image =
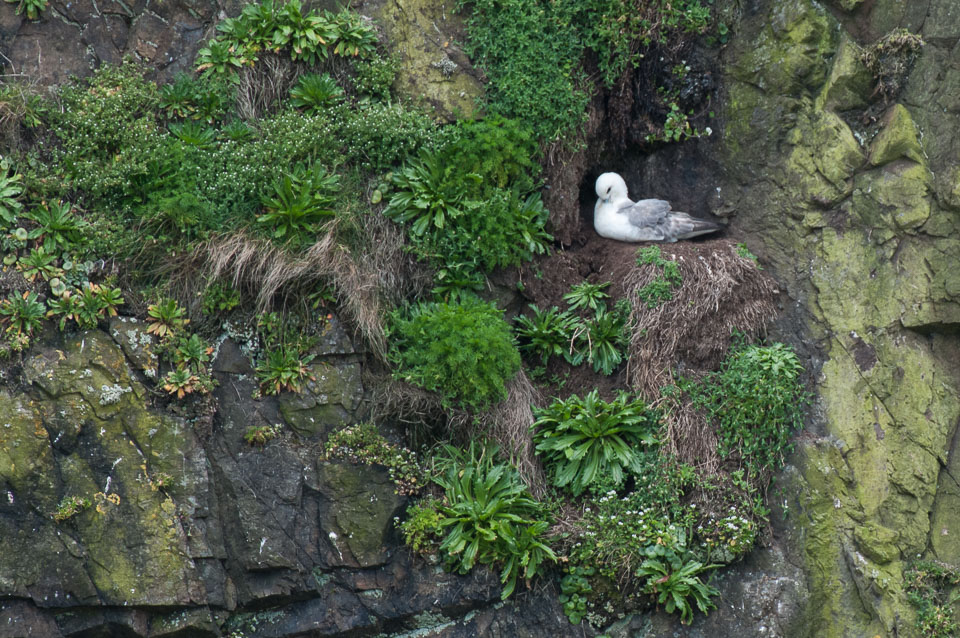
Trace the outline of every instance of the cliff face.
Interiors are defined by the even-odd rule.
[[[648,182],[669,185],[668,167],[683,166],[714,213],[731,218],[731,233],[746,242],[787,291],[778,334],[800,346],[817,372],[815,405],[792,462],[770,491],[775,541],[723,575],[720,609],[684,628],[664,614],[627,619],[615,632],[645,635],[842,637],[918,635],[904,592],[904,571],[918,555],[960,564],[960,461],[954,451],[960,404],[958,393],[960,277],[954,266],[960,253],[960,1],[750,0],[722,8],[735,29],[722,55],[722,104],[714,138],[645,156],[634,168]],[[319,443],[331,429],[364,416],[369,389],[360,380],[363,356],[337,327],[315,365],[317,380],[303,396],[252,400],[255,384],[236,337],[221,342],[215,363],[217,416],[196,423],[146,408],[148,390],[137,379],[150,364],[142,325],[117,319],[108,332],[88,331],[29,351],[19,380],[0,394],[0,636],[353,635],[430,629],[435,635],[576,635],[547,587],[501,606],[496,576],[479,570],[463,578],[415,560],[398,543],[392,520],[405,506],[382,469],[316,462]],[[189,67],[196,48],[221,8],[169,1],[157,4],[52,3],[42,22],[23,22],[8,3],[0,8],[0,47],[13,69],[49,84],[132,52],[167,74]],[[443,2],[367,3],[388,31],[421,57],[409,56],[404,90],[447,112],[479,87],[472,75],[443,75],[443,59],[465,68],[465,59],[432,25],[447,27]],[[246,427],[281,423],[293,431],[257,450],[242,442]],[[877,42],[897,27],[921,35],[924,45],[915,50]],[[89,500],[89,507],[58,522],[51,517],[68,496]],[[692,197],[680,179],[674,181],[679,201]]]
[[[903,572],[908,562],[922,555],[957,563],[953,440],[960,411],[957,389],[957,275],[952,265],[957,256],[958,112],[957,40],[960,35],[960,5],[949,1],[852,3],[833,6],[793,0],[780,3],[752,3],[745,7],[738,40],[728,53],[723,147],[726,203],[735,206],[742,231],[754,240],[788,290],[794,306],[789,310],[823,358],[813,428],[801,438],[796,465],[774,491],[777,510],[810,578],[809,622],[803,636],[914,635],[912,610],[904,603]],[[893,28],[904,28],[923,37],[923,49],[892,54],[890,41],[877,45]],[[876,67],[869,69],[863,53],[879,59]]]

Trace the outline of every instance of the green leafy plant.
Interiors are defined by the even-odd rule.
[[[397,485],[398,494],[414,495],[423,487],[425,473],[418,462],[416,454],[406,448],[388,442],[379,432],[375,424],[363,422],[332,433],[325,444],[322,459],[343,459],[355,464],[374,464],[386,466],[391,480]]]
[[[605,301],[609,296],[604,290],[610,286],[610,282],[595,284],[585,281],[579,284],[574,285],[569,293],[564,294],[563,298],[569,305],[571,311],[581,308],[597,311],[601,308],[605,308]]]
[[[28,281],[34,281],[37,277],[41,277],[47,281],[62,274],[62,270],[57,267],[56,264],[58,257],[47,253],[42,246],[40,246],[18,260],[17,267]]]
[[[334,14],[325,11],[324,17],[333,27],[335,31],[333,42],[333,53],[340,56],[359,57],[370,57],[376,53],[377,38],[371,24],[360,15],[346,9]]]
[[[673,298],[673,291],[682,285],[682,276],[679,271],[679,267],[675,261],[662,258],[660,246],[649,246],[649,247],[638,250],[637,265],[651,265],[660,270],[661,274],[637,291],[638,297],[651,309]]]
[[[572,350],[574,336],[579,326],[578,320],[567,312],[560,312],[556,306],[542,312],[536,305],[531,304],[530,308],[533,314],[531,317],[520,315],[516,318],[516,331],[521,341],[520,350],[541,356],[542,362],[545,366],[551,356],[561,356],[571,362],[574,358]]]
[[[277,395],[282,391],[301,392],[306,381],[314,378],[310,372],[308,365],[315,355],[304,355],[295,347],[288,345],[280,345],[267,351],[256,367],[256,374],[262,390],[268,395]]]
[[[252,426],[248,427],[243,436],[244,441],[249,445],[253,447],[264,447],[270,441],[278,436],[282,430],[282,426],[278,424],[273,426],[264,425],[262,426]]]
[[[0,217],[8,226],[15,223],[22,206],[19,200],[23,192],[22,176],[12,170],[11,164],[8,158],[0,158]]]
[[[443,471],[433,479],[444,491],[445,499],[437,504],[437,509],[443,516],[439,524],[444,538],[439,546],[447,568],[465,574],[477,564],[501,565],[500,579],[504,586],[500,597],[506,600],[515,590],[519,579],[528,582],[543,570],[548,562],[556,562],[556,556],[543,539],[549,522],[539,518],[542,514],[540,506],[530,495],[516,470],[507,464],[498,464],[493,461],[494,450],[472,445],[466,453],[446,447],[449,458]]]
[[[23,217],[34,222],[36,227],[28,231],[28,238],[41,244],[48,254],[52,254],[64,249],[68,250],[76,247],[83,243],[84,239],[83,232],[88,226],[86,222],[75,215],[71,203],[57,202],[44,202],[39,206],[26,212]]]
[[[5,0],[10,3],[18,3],[16,11],[17,15],[25,14],[29,20],[37,20],[46,8],[49,0]]]
[[[179,368],[185,369],[197,374],[205,372],[206,368],[206,364],[210,359],[213,349],[198,334],[192,334],[189,338],[181,337],[173,353],[173,358],[175,365]]]
[[[35,292],[26,292],[20,293],[12,292],[4,299],[0,301],[0,321],[5,324],[7,334],[30,336],[33,332],[41,327],[46,311],[46,307]]]
[[[65,290],[58,298],[52,299],[48,302],[49,309],[46,316],[50,318],[60,316],[59,326],[61,330],[65,329],[67,320],[74,320],[81,329],[91,329],[96,327],[100,318],[105,318],[117,315],[117,308],[124,303],[121,290],[87,282],[77,289],[73,290]]]
[[[291,105],[302,109],[309,114],[325,108],[340,101],[344,95],[344,91],[329,74],[305,74],[299,78],[297,85],[290,90]]]
[[[384,101],[389,100],[391,88],[395,80],[399,63],[394,57],[376,56],[366,60],[357,60],[354,64],[355,76],[352,80],[354,90],[359,94],[373,97]]]
[[[699,383],[682,380],[679,386],[691,395],[696,406],[705,409],[717,428],[719,454],[725,457],[734,455],[743,461],[752,476],[767,476],[782,465],[785,453],[791,449],[790,438],[793,432],[802,426],[803,409],[807,399],[800,381],[803,368],[793,350],[782,343],[775,343],[768,346],[748,345],[741,340],[732,349],[719,371],[708,375]]]
[[[647,578],[644,592],[655,596],[659,605],[663,604],[667,613],[680,612],[682,624],[689,624],[693,617],[693,604],[705,614],[716,606],[710,599],[719,594],[718,590],[702,582],[701,575],[710,570],[715,569],[718,565],[705,565],[698,561],[681,556],[672,550],[655,544],[649,553],[651,557],[644,561],[637,571],[637,577]]]
[[[52,517],[56,523],[60,523],[70,518],[91,507],[92,503],[89,498],[76,496],[69,496],[62,499]]]
[[[580,350],[596,372],[609,376],[623,360],[623,353],[629,341],[626,326],[628,311],[621,307],[612,311],[600,309],[592,320],[585,322],[585,330],[580,333]]]
[[[411,223],[410,232],[415,237],[422,236],[432,229],[443,230],[452,219],[464,214],[464,205],[471,182],[480,182],[480,176],[472,173],[461,174],[456,166],[445,161],[441,155],[425,151],[416,161],[412,162],[393,175],[392,180],[395,192],[382,214],[399,223]]]
[[[520,359],[509,327],[502,317],[502,312],[491,305],[476,299],[466,299],[456,303],[434,303],[417,305],[407,313],[395,312],[392,316],[392,347],[388,358],[397,366],[395,376],[411,383],[439,393],[445,402],[458,404],[478,411],[501,400],[506,394],[505,384],[520,368]]]
[[[171,123],[168,127],[171,134],[185,144],[200,149],[207,149],[212,148],[216,140],[216,134],[214,130],[207,125],[193,120],[180,123]]]
[[[164,376],[162,388],[170,394],[175,395],[178,399],[182,399],[188,395],[197,392],[205,394],[209,392],[212,388],[205,379],[185,368],[179,368],[171,370]]]
[[[593,591],[589,578],[595,575],[596,571],[593,567],[573,566],[560,582],[561,592],[557,600],[562,604],[564,613],[573,625],[579,624],[587,612],[588,603],[587,594]]]
[[[956,567],[939,561],[925,560],[916,560],[904,574],[904,583],[908,601],[916,611],[916,624],[919,634],[927,638],[953,638],[960,630],[960,626],[956,619],[955,605],[960,596],[956,587],[960,582],[960,571]]]
[[[263,198],[262,202],[266,212],[257,217],[257,222],[271,228],[271,237],[277,239],[297,239],[301,233],[311,231],[320,221],[333,217],[335,213],[330,207],[334,200],[333,194],[339,185],[339,176],[328,172],[320,164],[316,164],[310,169],[301,169],[285,176],[273,186],[273,196]]]
[[[241,297],[240,292],[231,287],[230,285],[222,283],[212,283],[204,290],[201,309],[205,315],[213,315],[219,312],[228,312],[239,306],[241,301]]]
[[[251,66],[256,61],[256,57],[246,49],[236,44],[226,40],[213,39],[204,47],[197,52],[196,61],[198,71],[203,71],[208,74],[215,73],[220,74],[236,70],[244,66]]]
[[[148,333],[154,334],[163,339],[170,339],[190,321],[186,316],[186,310],[180,307],[175,299],[163,298],[155,304],[149,305],[147,309],[147,320],[150,324],[147,329]]]
[[[556,400],[547,408],[535,410],[536,420],[532,427],[534,441],[555,486],[568,488],[575,495],[579,495],[601,476],[608,477],[616,485],[623,481],[625,470],[639,471],[642,467],[639,449],[643,446],[652,446],[657,443],[656,434],[659,427],[658,415],[643,402],[622,392],[609,404],[601,399],[594,389],[582,399],[575,394],[563,401]]]

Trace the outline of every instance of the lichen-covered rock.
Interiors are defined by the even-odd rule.
[[[335,566],[345,566],[370,567],[384,563],[389,555],[389,549],[394,533],[394,517],[400,513],[407,499],[398,494],[385,469],[341,463],[321,462],[317,467],[319,490],[325,500],[321,513],[321,529],[326,531],[329,548],[327,562]]]
[[[872,165],[877,166],[885,164],[900,158],[906,158],[922,164],[924,162],[922,149],[917,134],[917,129],[906,107],[897,104],[892,107],[884,118],[883,126],[879,134],[874,138],[869,151],[869,160]]]
[[[864,50],[844,31],[840,37],[829,74],[821,92],[817,97],[816,108],[842,112],[866,107],[874,87],[874,81],[872,75],[863,63],[861,57]]]
[[[467,57],[458,46],[463,37],[463,27],[454,5],[430,0],[376,0],[364,3],[360,10],[375,18],[385,32],[388,49],[402,60],[394,87],[400,94],[432,108],[439,118],[453,119],[455,112],[462,117],[470,117],[475,114],[477,100],[483,93],[483,86]]]

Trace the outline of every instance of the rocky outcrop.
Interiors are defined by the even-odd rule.
[[[823,359],[811,432],[800,440],[796,471],[788,474],[779,504],[810,582],[809,622],[793,636],[915,636],[913,609],[905,601],[903,574],[908,563],[921,555],[958,563],[949,510],[957,488],[949,478],[955,461],[951,452],[960,410],[955,329],[960,289],[952,263],[956,261],[958,220],[952,198],[956,188],[958,115],[949,103],[958,95],[955,42],[960,35],[960,4],[944,0],[916,3],[839,3],[833,8],[804,0],[754,3],[747,10],[736,43],[727,54],[728,82],[723,141],[724,191],[750,244],[772,266],[795,302],[794,318],[803,337]],[[902,78],[902,91],[885,102],[863,54],[893,27],[908,27],[926,40],[911,72]]]

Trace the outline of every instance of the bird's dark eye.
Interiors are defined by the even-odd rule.
[[[609,193],[612,187],[607,187],[609,188],[605,191],[608,193]]]

